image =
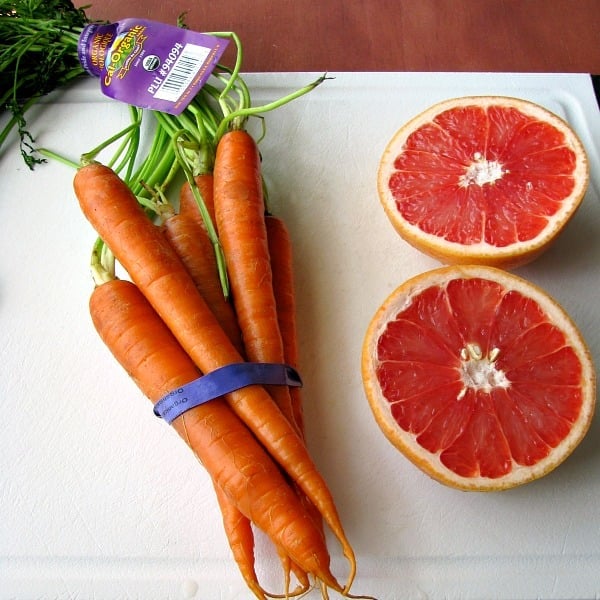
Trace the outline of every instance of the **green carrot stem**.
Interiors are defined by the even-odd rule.
[[[56,152],[49,149],[43,148],[37,148],[36,152],[45,157],[55,161],[63,164],[71,168],[77,169],[80,165],[80,164]]]
[[[223,90],[222,93],[223,97],[227,95],[237,79],[240,72],[243,59],[243,50],[241,41],[238,35],[233,32],[213,32],[208,35],[219,37],[229,38],[233,40],[236,47],[236,59],[234,67],[231,71],[231,77],[229,82]]]
[[[111,281],[115,279],[115,260],[114,256],[102,239],[98,237],[93,246],[90,261],[90,269],[94,283],[98,286]]]
[[[98,154],[117,141],[136,129],[139,129],[140,123],[138,122],[134,122],[102,142],[97,146],[91,150],[81,155],[81,160],[82,164],[86,164],[95,160]]]
[[[199,210],[215,254],[220,282],[224,297],[229,298],[230,290],[225,260],[224,252],[218,237],[215,226],[212,220],[200,191],[195,181],[194,174],[190,168],[184,155],[182,146],[185,142],[187,132],[183,130],[173,138],[173,142],[178,159]]]
[[[125,136],[117,150],[107,165],[119,173],[126,168],[126,173],[124,177],[126,180],[130,178],[134,167],[135,158],[139,149],[140,139],[140,127],[142,122],[143,112],[142,110],[129,105],[129,111],[132,122],[132,125],[136,125],[129,134]],[[116,164],[119,158],[121,159],[120,163]]]
[[[221,122],[215,136],[217,140],[226,132],[232,122],[236,122],[234,127],[241,128],[249,116],[256,116],[266,112],[274,110],[311,91],[327,79],[331,79],[325,73],[313,82],[283,97],[261,106],[245,106],[225,116]]]

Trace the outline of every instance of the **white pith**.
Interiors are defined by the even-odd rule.
[[[510,388],[510,382],[504,372],[495,365],[500,352],[498,348],[493,348],[487,355],[483,355],[482,351],[478,345],[469,343],[461,350],[461,377],[463,384],[461,391],[458,396],[459,399],[465,395],[468,389],[472,389],[476,391],[490,392],[496,388]]]
[[[482,186],[486,184],[492,184],[496,181],[502,178],[507,171],[504,170],[503,166],[499,161],[491,160],[487,160],[480,152],[476,152],[471,163],[467,168],[464,174],[459,178],[459,187],[467,187],[470,185],[475,185]]]

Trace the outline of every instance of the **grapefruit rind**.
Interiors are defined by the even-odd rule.
[[[413,247],[445,264],[481,264],[507,269],[512,269],[530,262],[546,251],[555,240],[578,209],[585,195],[589,182],[589,164],[584,147],[579,137],[564,119],[533,102],[508,96],[467,96],[442,101],[428,108],[404,124],[392,137],[385,148],[380,161],[377,177],[377,185],[380,201],[389,220],[399,235]],[[577,159],[573,172],[574,188],[567,198],[563,200],[560,210],[553,215],[544,229],[538,236],[530,240],[518,241],[503,247],[494,246],[484,241],[468,245],[447,240],[442,237],[426,232],[403,217],[396,207],[396,200],[388,185],[391,175],[395,172],[394,161],[402,152],[409,135],[422,126],[431,122],[437,116],[446,110],[474,105],[484,108],[495,105],[514,108],[526,115],[552,125],[564,135],[566,146],[573,150]]]
[[[435,480],[450,487],[467,491],[498,491],[512,488],[536,480],[552,471],[569,456],[585,436],[591,424],[596,402],[596,376],[590,352],[577,326],[561,306],[543,290],[537,286],[504,270],[480,265],[456,265],[439,268],[420,274],[408,280],[391,293],[374,315],[367,329],[362,347],[361,370],[365,393],[377,424],[391,444],[415,465]],[[417,443],[416,436],[402,429],[392,416],[390,404],[384,396],[376,374],[377,363],[377,342],[389,321],[411,304],[411,298],[432,286],[442,286],[452,279],[473,277],[490,279],[500,283],[507,289],[514,289],[536,301],[542,308],[552,323],[559,325],[578,357],[582,368],[581,382],[582,402],[579,416],[566,437],[545,458],[531,466],[521,466],[513,460],[511,472],[499,478],[473,477],[462,477],[443,465],[438,454],[431,453]]]

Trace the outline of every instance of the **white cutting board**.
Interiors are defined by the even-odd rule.
[[[490,494],[457,492],[430,480],[395,451],[378,430],[364,397],[360,376],[360,350],[365,327],[379,304],[404,279],[438,264],[411,248],[394,233],[378,203],[375,181],[378,160],[389,137],[409,118],[440,99],[471,94],[504,94],[534,100],[567,119],[578,132],[589,154],[592,182],[582,207],[551,251],[519,273],[547,289],[562,303],[583,330],[596,361],[600,364],[600,313],[597,302],[600,267],[600,119],[589,76],[540,74],[335,73],[315,91],[266,116],[267,136],[261,146],[274,211],[287,219],[295,247],[307,435],[312,455],[329,482],[359,560],[355,591],[387,599],[594,598],[600,596],[600,457],[598,416],[584,442],[564,464],[545,478],[512,491]],[[59,163],[48,163],[29,172],[13,143],[0,156],[0,599],[171,599],[232,600],[250,597],[231,559],[208,477],[173,431],[153,415],[151,406],[103,347],[90,322],[86,304],[92,287],[87,265],[95,234],[80,213],[71,188],[72,171]],[[30,128],[39,144],[76,158],[129,122],[126,107],[103,97],[92,79],[51,97],[52,101],[30,111]],[[279,74],[247,74],[255,105],[272,100],[315,79],[315,73]],[[261,538],[257,550],[260,577],[269,589],[280,589],[279,569]],[[345,564],[333,544],[333,568],[343,579]]]

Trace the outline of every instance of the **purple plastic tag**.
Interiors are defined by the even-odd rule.
[[[284,385],[297,387],[302,386],[301,378],[295,369],[289,365],[274,363],[252,363],[234,363],[215,370],[171,392],[159,400],[154,407],[154,413],[169,423],[188,410],[223,395],[250,385]]]
[[[102,92],[110,97],[132,105],[176,115],[181,113],[208,79],[227,46],[228,40],[145,19],[129,18],[109,24],[88,24],[79,36],[78,57],[85,70],[92,75],[100,78]]]

